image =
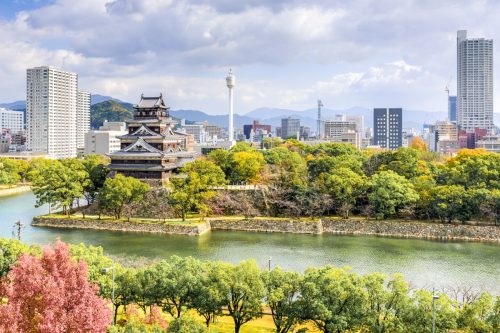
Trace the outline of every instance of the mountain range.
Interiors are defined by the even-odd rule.
[[[301,111],[285,109],[262,107],[249,112],[243,115],[235,114],[234,119],[234,124],[236,128],[241,128],[246,124],[251,124],[254,120],[258,120],[263,124],[268,124],[274,127],[281,126],[281,119],[285,117],[292,117],[300,119],[301,125],[310,127],[314,132],[317,122],[317,109],[309,109]],[[96,128],[100,126],[104,120],[113,121],[122,121],[131,117],[133,110],[133,105],[110,96],[95,94],[91,96],[91,120],[92,128]],[[447,112],[434,112],[419,110],[411,110],[403,109],[403,127],[408,128],[421,129],[424,123],[433,123],[438,120],[446,120]],[[222,127],[227,127],[228,121],[228,115],[211,115],[199,110],[171,110],[170,113],[174,118],[185,119],[188,123],[195,122],[209,121],[208,123]],[[356,115],[360,115],[364,116],[365,127],[373,127],[373,110],[362,107],[352,107],[347,109],[338,109],[338,110],[322,108],[322,119],[332,119],[336,114]],[[17,110],[25,111],[26,105],[25,101],[20,100],[10,103],[0,103],[0,107]],[[500,125],[500,114],[494,113],[494,120],[495,124]]]

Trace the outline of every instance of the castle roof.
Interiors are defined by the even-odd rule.
[[[137,104],[136,108],[162,108],[166,109],[168,108],[165,104],[161,93],[159,96],[148,97],[145,97],[142,93],[140,102]]]

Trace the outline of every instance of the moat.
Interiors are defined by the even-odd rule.
[[[191,256],[205,260],[222,260],[235,263],[253,257],[263,268],[267,267],[269,258],[273,266],[278,265],[285,269],[302,271],[308,267],[330,264],[337,266],[350,266],[355,272],[364,273],[377,271],[389,274],[400,272],[415,286],[429,288],[468,286],[500,294],[500,243],[452,242],[360,236],[319,235],[218,231],[210,232],[198,237],[175,235],[159,235],[87,230],[43,228],[29,225],[34,216],[47,213],[48,207],[34,208],[35,199],[32,193],[25,193],[0,199],[0,237],[12,237],[12,224],[19,218],[25,225],[22,234],[22,241],[32,244],[48,244],[57,238],[70,243],[83,243],[103,246],[107,254],[134,260],[142,257],[153,260],[169,257],[170,255]]]

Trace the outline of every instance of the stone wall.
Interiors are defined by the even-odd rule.
[[[500,226],[482,226],[400,221],[394,220],[389,221],[325,219],[316,221],[259,219],[227,220],[212,218],[203,223],[195,225],[181,225],[157,223],[142,223],[118,221],[82,219],[50,218],[41,216],[33,219],[32,225],[49,227],[66,228],[94,229],[154,233],[193,235],[199,235],[210,230],[227,230],[261,232],[273,232],[311,234],[320,234],[325,233],[355,235],[371,235],[393,237],[451,240],[500,242]]]
[[[316,221],[283,220],[271,220],[257,219],[235,220],[218,220],[214,219],[210,221],[211,228],[214,230],[234,230],[247,231],[270,232],[295,233],[312,234],[319,234],[323,233],[322,224],[320,220]]]
[[[175,234],[190,235],[199,235],[209,230],[211,225],[207,222],[191,226],[192,225],[178,225],[159,223],[142,223],[119,221],[85,219],[63,218],[51,218],[42,216],[33,218],[32,225],[36,226],[64,228],[86,229],[120,231],[151,233]]]
[[[370,235],[399,237],[429,239],[452,240],[487,241],[500,242],[500,227],[496,226],[478,226],[470,225],[417,222],[400,221],[394,220],[389,221],[361,220],[338,220],[326,219],[322,221],[323,225],[323,229],[325,233],[359,235]]]

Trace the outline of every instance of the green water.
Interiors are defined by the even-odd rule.
[[[174,235],[160,235],[84,230],[69,230],[34,227],[29,225],[33,216],[49,212],[47,207],[34,208],[35,199],[31,192],[15,196],[0,198],[0,237],[11,237],[13,221],[20,219],[25,225],[22,236],[23,241],[32,244],[47,244],[59,237],[63,241],[74,243],[84,243],[103,246],[108,254],[133,260],[166,258],[171,255],[190,256],[206,260],[222,260],[234,263],[253,257],[263,268],[267,267],[269,257],[272,257],[272,265],[278,265],[285,269],[302,271],[308,267],[330,264],[337,266],[350,266],[355,272],[364,273],[377,271],[389,274],[398,272],[403,273],[414,286],[426,288],[438,288],[452,286],[468,286],[500,294],[500,244],[463,242],[449,242],[358,236],[277,234],[244,232],[210,232],[199,237]]]

